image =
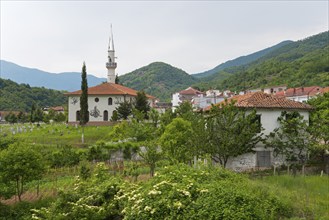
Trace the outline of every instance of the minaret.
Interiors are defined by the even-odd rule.
[[[107,82],[110,83],[115,83],[115,70],[117,66],[117,63],[115,61],[115,56],[114,43],[112,29],[112,24],[111,26],[111,35],[109,40],[108,55],[108,62],[106,64],[106,68],[108,69],[107,78]]]

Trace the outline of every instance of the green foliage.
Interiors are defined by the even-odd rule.
[[[19,199],[21,202],[21,196],[24,191],[24,185],[28,182],[37,179],[41,179],[42,175],[45,170],[45,163],[44,159],[40,153],[33,148],[33,146],[23,143],[17,142],[12,144],[7,148],[0,152],[0,176],[2,181],[5,181],[6,184],[16,184],[16,191]]]
[[[208,88],[229,89],[233,91],[239,91],[247,89],[262,88],[268,86],[272,86],[285,84],[289,87],[308,86],[318,85],[319,86],[329,86],[329,70],[328,53],[329,31],[299,41],[290,43],[277,49],[255,61],[245,65],[227,68],[218,72],[218,73],[201,79],[202,83],[194,85],[208,89]]]
[[[237,58],[233,60],[230,60],[226,62],[221,64],[210,70],[200,73],[192,75],[197,78],[201,78],[210,76],[219,72],[222,70],[232,67],[236,67],[245,65],[257,60],[262,57],[288,44],[292,43],[292,41],[284,41],[276,45],[257,52],[251,54],[246,56],[242,56]]]
[[[211,154],[212,158],[221,163],[225,167],[227,162],[230,157],[235,157],[246,153],[253,152],[253,149],[257,143],[261,141],[262,133],[258,133],[260,124],[256,120],[256,112],[255,110],[249,113],[236,107],[233,102],[228,103],[227,101],[220,106],[220,109],[217,105],[212,107],[210,115],[207,120],[207,128],[209,144],[209,147],[204,150],[208,153]]]
[[[192,126],[190,122],[185,120],[181,118],[175,118],[170,124],[166,126],[164,132],[161,137],[159,141],[163,152],[167,159],[174,163],[181,162],[185,163],[191,160],[192,158],[191,146],[190,137],[192,133]]]
[[[239,176],[223,169],[206,168],[202,166],[198,169],[194,169],[188,166],[180,164],[176,166],[164,168],[149,181],[130,188],[124,188],[116,198],[123,204],[122,213],[125,219],[228,219],[276,219],[282,216],[288,217],[290,213],[290,207],[286,207],[274,194],[266,191],[267,188],[253,187],[247,179]]]
[[[295,218],[292,219],[320,219],[322,220],[329,219],[329,214],[328,210],[329,202],[328,197],[329,193],[329,189],[328,185],[329,177],[316,175],[317,176],[297,176],[281,175],[279,176],[267,176],[260,179],[255,179],[253,182],[261,188],[265,187],[269,188],[270,191],[274,191],[278,197],[287,204],[287,206],[293,207],[292,214]]]
[[[119,77],[122,84],[126,86],[134,89],[139,91],[144,90],[148,94],[152,95],[162,100],[170,100],[171,94],[186,88],[192,84],[197,82],[198,80],[193,77],[182,70],[171,66],[165,63],[159,62],[155,62],[129,73]]]
[[[308,104],[312,105],[315,109],[315,111],[312,111],[310,115],[310,123],[311,131],[312,135],[316,138],[319,143],[323,142],[327,149],[329,150],[329,119],[329,94],[327,91],[327,93],[312,99],[308,101]]]
[[[67,103],[67,99],[62,92],[54,90],[41,87],[31,87],[27,84],[18,84],[10,80],[0,78],[0,111],[16,111],[29,112],[33,103],[35,103],[39,106],[45,107],[46,106],[55,106],[64,105]]]
[[[103,163],[99,163],[96,168],[92,177],[84,181],[77,179],[74,189],[66,192],[64,191],[60,193],[57,200],[50,207],[32,210],[33,212],[33,219],[96,219],[94,220],[103,219],[121,219],[120,211],[117,202],[114,198],[123,186],[123,181],[117,178],[110,176],[108,171],[105,167]]]
[[[66,145],[62,146],[57,146],[57,149],[53,151],[52,152],[52,153],[49,160],[50,162],[50,166],[53,168],[65,167],[69,166],[73,166],[79,164],[80,158],[80,156],[76,149],[69,145]]]
[[[266,137],[265,143],[267,147],[273,148],[274,155],[276,156],[281,154],[285,156],[287,161],[294,163],[298,162],[304,165],[307,159],[307,155],[312,145],[313,145],[311,136],[308,130],[308,124],[298,112],[286,112],[284,111],[278,119],[280,127],[276,129],[268,135]]]
[[[16,115],[14,113],[10,112],[9,114],[5,116],[5,120],[10,123],[17,123],[18,119]]]
[[[80,123],[81,125],[85,125],[89,120],[88,103],[88,88],[87,79],[86,66],[84,62],[83,64],[81,76],[82,79],[81,84],[81,89],[80,104]]]
[[[150,110],[150,106],[148,100],[148,99],[144,91],[138,91],[137,93],[136,100],[134,104],[134,108],[136,108],[136,109],[144,114],[147,119],[147,114]]]
[[[118,119],[122,119],[126,120],[127,119],[130,114],[131,116],[132,110],[132,104],[129,102],[125,100],[125,101],[120,103],[118,107],[116,107],[117,115],[118,115]]]

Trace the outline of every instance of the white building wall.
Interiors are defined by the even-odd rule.
[[[284,164],[285,160],[284,156],[280,155],[275,157],[271,148],[265,148],[262,143],[258,143],[254,149],[255,153],[250,153],[244,154],[234,158],[229,158],[229,159],[226,165],[227,168],[237,171],[249,170],[257,167],[257,151],[270,151],[271,165],[280,165]],[[285,110],[269,109],[258,109],[256,113],[261,115],[261,122],[264,129],[262,132],[265,133],[263,137],[271,132],[276,128],[280,127],[280,123],[276,119],[281,116],[281,112]],[[309,112],[305,111],[298,111],[304,118],[308,123],[309,119]],[[288,110],[285,111],[289,112]]]
[[[175,111],[176,109],[179,105],[180,104],[179,93],[174,93],[172,96],[172,111]]]
[[[131,96],[113,95],[88,95],[88,105],[89,113],[93,112],[93,111],[97,110],[99,111],[99,115],[97,117],[89,115],[89,121],[92,122],[97,122],[104,121],[103,117],[104,115],[104,111],[107,110],[108,112],[108,120],[110,120],[112,116],[113,112],[118,106],[118,105],[126,99],[128,101],[134,101],[135,97]],[[80,96],[70,96],[68,99],[69,112],[68,117],[68,122],[76,122],[76,112],[80,110]],[[108,105],[108,99],[112,97],[112,105]],[[97,103],[95,100],[97,97],[99,100]],[[74,100],[75,98],[77,101],[76,103]]]

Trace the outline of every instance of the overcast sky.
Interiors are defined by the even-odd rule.
[[[7,60],[23,66],[36,68],[53,73],[73,71],[80,73],[83,61],[87,62],[87,72],[100,77],[106,77],[107,71],[105,67],[110,29],[110,24],[112,24],[118,66],[116,72],[120,75],[127,73],[156,61],[162,61],[182,69],[191,74],[206,71],[223,62],[264,49],[285,40],[299,40],[329,30],[328,0],[322,1],[173,1],[41,1],[1,1],[1,59]]]

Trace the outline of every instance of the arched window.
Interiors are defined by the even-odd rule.
[[[103,121],[108,121],[108,112],[106,109],[103,113]]]
[[[77,111],[76,114],[76,121],[80,121],[80,111]]]
[[[109,99],[108,97],[108,105],[112,105],[113,100],[112,100],[111,96]]]

